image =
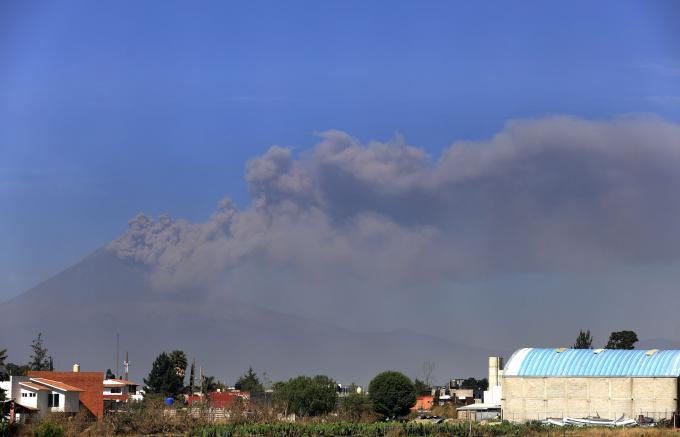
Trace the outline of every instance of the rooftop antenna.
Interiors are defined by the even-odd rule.
[[[116,378],[119,377],[119,332],[117,332],[116,335],[117,335],[116,346],[116,357],[115,376]]]
[[[129,370],[129,364],[128,351],[126,351],[125,356],[125,360],[123,364],[124,364],[125,380],[128,380]]]

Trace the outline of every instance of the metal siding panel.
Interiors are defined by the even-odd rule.
[[[675,377],[680,376],[680,350],[673,350],[659,351],[647,357],[645,350],[605,350],[598,354],[593,353],[593,350],[585,349],[581,350],[569,349],[559,353],[554,349],[527,349],[515,352],[508,364],[517,358],[522,360],[520,364],[513,363],[512,367],[518,370],[508,375],[517,376],[658,376]]]

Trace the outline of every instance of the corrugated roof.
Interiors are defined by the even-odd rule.
[[[652,352],[647,350],[581,349],[551,349],[525,348],[516,351],[507,362],[503,372],[503,376],[602,376],[606,377],[621,376],[641,376],[674,377],[680,376],[680,350],[661,350]]]

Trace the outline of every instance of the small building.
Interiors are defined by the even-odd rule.
[[[103,400],[106,409],[116,409],[118,405],[129,401],[135,399],[138,384],[129,380],[117,379],[105,379],[103,382]]]
[[[411,406],[411,411],[430,411],[434,403],[434,396],[430,395],[425,395],[416,397],[416,402],[412,408]]]
[[[502,373],[502,401],[503,419],[515,422],[570,417],[574,418],[597,417],[615,419],[622,416],[633,419],[641,415],[657,420],[670,417],[678,411],[678,383],[680,375],[680,350],[655,350],[574,349],[560,348],[550,349],[524,348],[515,352],[508,361]]]
[[[474,403],[457,408],[458,419],[477,422],[484,421],[495,421],[501,419],[501,409],[500,405],[487,404],[481,403]]]

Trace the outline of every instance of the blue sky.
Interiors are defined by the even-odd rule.
[[[168,1],[64,2],[2,1],[0,7],[0,169],[0,301],[12,297],[70,265],[125,231],[127,220],[140,211],[204,221],[220,198],[230,196],[243,208],[250,202],[244,177],[245,163],[274,145],[293,146],[296,153],[316,143],[315,132],[339,128],[365,141],[390,139],[397,131],[410,143],[435,156],[448,145],[460,139],[488,139],[510,119],[569,114],[589,119],[608,119],[622,114],[651,113],[676,123],[680,118],[680,3],[671,1],[551,2],[172,2]]]

